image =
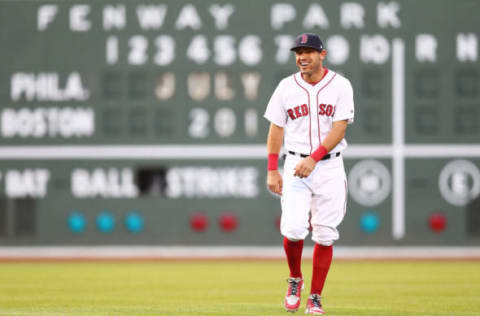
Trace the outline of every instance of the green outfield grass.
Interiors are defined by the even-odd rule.
[[[122,263],[104,262],[80,263],[0,263],[0,315],[86,315],[90,316],[109,315],[251,315],[290,315],[283,310],[282,302],[286,287],[287,270],[285,263],[279,261],[173,262]],[[324,292],[324,306],[328,315],[480,315],[480,262],[334,262]],[[311,261],[306,261],[303,266],[308,292],[311,270]],[[298,314],[303,314],[305,299]]]

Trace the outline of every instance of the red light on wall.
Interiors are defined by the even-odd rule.
[[[428,221],[428,222],[430,229],[437,233],[443,232],[445,229],[447,225],[447,220],[444,214],[440,213],[434,213],[429,216]]]
[[[225,232],[232,232],[237,228],[238,224],[237,218],[235,214],[231,213],[224,213],[220,215],[219,222],[220,228]]]
[[[202,232],[206,230],[208,228],[209,222],[208,218],[205,214],[201,213],[195,213],[190,216],[190,225],[192,229],[198,232]]]
[[[281,215],[277,216],[275,220],[275,224],[276,228],[280,231],[281,219]]]

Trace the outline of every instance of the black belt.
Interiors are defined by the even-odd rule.
[[[335,153],[329,154],[328,154],[324,156],[321,160],[328,160],[328,159],[340,156],[340,152]],[[302,157],[303,158],[308,157],[309,155],[298,153],[292,151],[288,151],[289,154]]]

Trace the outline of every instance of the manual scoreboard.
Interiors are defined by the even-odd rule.
[[[327,67],[345,75],[353,84],[356,109],[355,122],[347,131],[348,149],[345,153],[349,190],[348,213],[340,229],[342,245],[476,245],[480,244],[480,83],[478,2],[473,0],[447,1],[424,0],[420,7],[416,1],[201,1],[0,1],[0,243],[7,245],[107,245],[123,244],[182,245],[278,245],[280,201],[266,190],[266,137],[268,126],[263,114],[270,95],[281,79],[297,70],[290,48],[296,35],[305,31],[319,34],[328,50]]]

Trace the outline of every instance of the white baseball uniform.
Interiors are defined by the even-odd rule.
[[[303,240],[308,235],[309,227],[309,214],[311,210],[312,240],[327,247],[340,237],[337,228],[346,213],[347,183],[341,153],[347,146],[347,141],[343,138],[331,152],[330,158],[318,162],[310,175],[306,178],[294,177],[294,168],[302,158],[299,154],[310,155],[322,144],[322,140],[329,134],[334,121],[346,120],[352,124],[354,116],[353,90],[349,80],[331,70],[327,70],[321,81],[313,85],[303,80],[300,71],[286,78],[279,83],[268,104],[264,117],[272,123],[284,128],[284,147],[288,154],[284,166],[283,178],[281,233],[290,240]]]

